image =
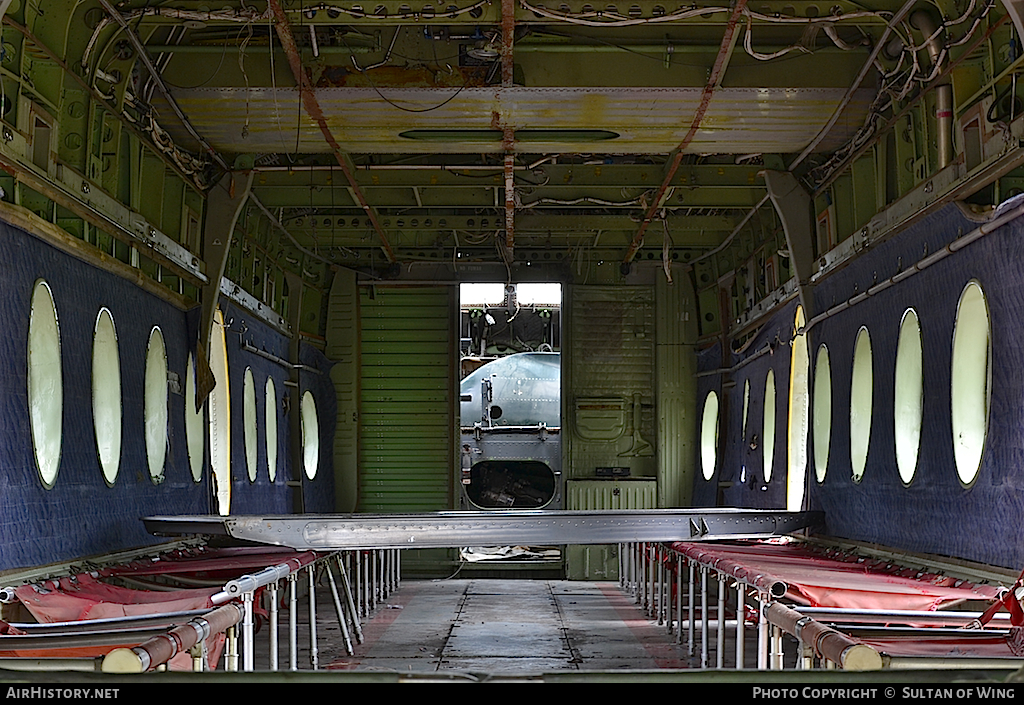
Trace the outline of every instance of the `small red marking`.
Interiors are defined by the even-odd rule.
[[[600,585],[602,593],[616,611],[623,622],[631,631],[636,639],[640,643],[659,669],[689,669],[689,663],[683,658],[681,648],[666,641],[665,628],[653,626],[627,597],[614,584]]]
[[[353,644],[354,655],[340,658],[325,666],[326,670],[353,670],[361,666],[361,658],[369,654],[376,642],[385,634],[392,624],[401,614],[404,607],[419,590],[415,587],[403,586],[401,590],[396,592],[387,604],[380,606],[377,614],[362,627],[363,641],[360,645],[356,643],[354,633],[350,634]]]

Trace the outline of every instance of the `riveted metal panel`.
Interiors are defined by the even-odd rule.
[[[575,140],[572,130],[609,130],[617,137],[599,142],[604,153],[667,152],[680,144],[689,126],[680,116],[693,114],[702,100],[702,87],[571,87],[515,86],[497,90],[493,87],[465,87],[454,99],[450,88],[389,87],[388,101],[412,108],[438,106],[431,110],[410,113],[391,109],[374,88],[341,87],[317,89],[317,99],[343,152],[395,152],[439,153],[494,152],[502,150],[500,139],[480,141],[478,131],[491,129],[491,115],[499,111],[517,132],[548,127],[552,111],[557,111],[559,129],[540,141],[526,143],[526,149],[539,153],[593,149],[593,142]],[[846,87],[724,87],[717,89],[702,126],[686,150],[693,153],[799,152],[830,118],[846,92]],[[296,88],[247,87],[205,87],[175,90],[176,98],[197,128],[221,151],[275,151],[280,148],[280,106],[297,104]],[[853,125],[859,125],[874,92],[860,88],[845,111],[849,118],[838,123],[821,148],[830,150],[850,137]],[[304,119],[297,128],[298,151],[326,151],[327,146],[316,124]],[[472,131],[467,138],[439,141],[399,137],[404,133],[433,129]],[[244,122],[250,114],[250,131],[243,137],[236,126]],[[644,120],[636,120],[636,105],[644,105]]]
[[[574,286],[572,290],[569,326],[571,343],[567,355],[571,360],[568,370],[569,388],[564,425],[569,434],[563,433],[563,443],[570,434],[569,478],[594,478],[598,467],[628,467],[632,477],[654,476],[656,469],[654,455],[656,432],[654,401],[654,295],[651,287]],[[617,410],[620,418],[610,420],[607,416]]]
[[[354,271],[340,269],[335,275],[329,297],[326,332],[326,356],[337,363],[331,368],[331,378],[334,383],[338,410],[334,437],[335,509],[341,512],[355,511],[358,494],[359,388],[359,356],[360,348],[358,295]]]
[[[595,478],[598,467],[628,468],[631,477],[649,479],[641,484],[656,487],[656,437],[654,371],[655,346],[654,325],[654,293],[651,287],[573,286],[570,293],[569,343],[567,347],[570,363],[563,373],[570,381],[562,441],[569,439],[569,486],[580,489],[567,491],[565,507],[570,510],[597,508],[613,499],[621,500],[622,488],[631,484],[623,481],[616,496],[612,486],[619,483],[596,480],[579,484],[581,478]],[[617,547],[613,545],[568,547],[565,556],[565,576],[570,579],[614,579],[617,574]],[[607,491],[608,497],[597,496]]]
[[[360,338],[361,354],[359,422],[359,511],[380,513],[437,511],[450,508],[455,424],[453,320],[451,291],[448,287],[378,288],[360,291]]]

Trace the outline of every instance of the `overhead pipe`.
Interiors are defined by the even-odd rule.
[[[943,169],[952,162],[952,136],[953,106],[952,87],[947,78],[945,82],[936,87],[936,101],[935,114],[937,126],[937,145],[938,169]],[[943,57],[941,43],[938,37],[941,33],[936,23],[929,12],[925,10],[918,10],[910,15],[910,25],[921,31],[925,38],[925,46],[931,62],[932,71],[936,73],[941,70],[940,63]]]
[[[176,627],[135,647],[115,649],[105,656],[102,663],[101,670],[108,673],[141,673],[166,663],[177,654],[187,651],[211,636],[224,632],[241,621],[243,617],[243,611],[240,605],[233,602],[211,611],[204,617],[194,619],[185,625]]]
[[[911,11],[917,0],[906,0],[903,6],[893,15],[859,73],[834,111],[830,118],[818,133],[797,157],[788,166],[786,170],[792,172],[809,156],[823,139],[827,136],[841,116],[845,109],[868,74],[875,66],[875,60],[886,45],[893,28],[897,24]]]
[[[843,670],[855,671],[878,670],[882,668],[883,664],[880,654],[873,648],[793,610],[778,602],[771,602],[764,607],[763,613],[768,622],[795,637],[812,648],[814,652],[841,666]]]
[[[1010,15],[1002,15],[993,21],[983,34],[970,44],[954,59],[948,62],[935,81],[927,85],[898,112],[891,117],[880,129],[875,130],[873,136],[866,140],[843,160],[843,168],[834,168],[827,177],[816,185],[815,196],[822,194],[848,166],[877,144],[880,138],[886,134],[901,120],[930,92],[936,88],[938,81],[947,78],[953,70],[969,57],[981,46],[986,43],[999,28],[1010,19]],[[1019,60],[1007,67],[984,87],[960,104],[969,105],[1016,69]]]

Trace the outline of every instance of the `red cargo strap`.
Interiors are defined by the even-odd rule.
[[[970,628],[981,628],[991,620],[1001,607],[1005,607],[1010,615],[1011,625],[1015,627],[1024,626],[1024,610],[1016,596],[1016,590],[1024,584],[1024,570],[1012,587],[993,603],[978,619],[971,623]]]

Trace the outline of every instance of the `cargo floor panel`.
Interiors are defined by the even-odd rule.
[[[676,645],[671,635],[646,617],[615,583],[525,580],[511,581],[479,580],[449,580],[445,581],[403,581],[401,589],[364,624],[364,643],[356,645],[353,657],[324,644],[320,662],[330,669],[413,672],[454,671],[498,673],[541,673],[553,671],[686,668],[689,664],[684,648]]]

